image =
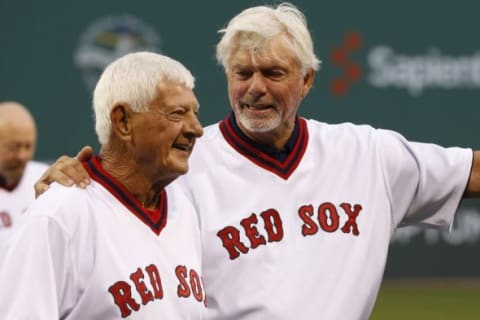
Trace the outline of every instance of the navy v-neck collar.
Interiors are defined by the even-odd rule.
[[[96,181],[104,187],[116,198],[131,212],[146,225],[158,236],[167,223],[167,197],[165,189],[161,192],[158,206],[156,210],[150,210],[143,207],[124,186],[109,174],[101,165],[100,159],[97,155],[90,160],[83,163],[83,165],[92,179]]]
[[[268,146],[257,143],[246,136],[237,125],[233,112],[220,122],[219,126],[222,134],[228,143],[238,152],[259,166],[287,180],[299,164],[306,150],[308,139],[308,132],[305,119],[297,117],[294,130],[285,147],[284,150],[279,151]]]

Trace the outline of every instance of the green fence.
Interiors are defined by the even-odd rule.
[[[397,130],[410,139],[452,145],[480,148],[478,125],[480,117],[480,43],[478,39],[480,3],[465,0],[454,3],[428,0],[416,1],[307,1],[294,2],[306,14],[322,64],[310,95],[304,101],[301,111],[302,116],[332,122],[348,121]],[[39,129],[38,160],[53,160],[61,154],[75,154],[85,143],[97,146],[93,128],[91,105],[91,89],[103,67],[114,58],[132,50],[156,50],[180,60],[193,72],[197,80],[196,91],[201,104],[201,119],[204,124],[210,124],[224,117],[229,109],[223,72],[214,59],[214,50],[218,37],[217,31],[235,14],[246,7],[263,3],[258,1],[112,1],[24,1],[0,0],[0,100],[17,100],[30,107],[38,122]],[[454,232],[449,234],[411,229],[402,230],[393,243],[387,276],[463,276],[480,275],[480,204],[472,200],[462,205]]]

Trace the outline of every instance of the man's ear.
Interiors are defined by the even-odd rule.
[[[110,117],[112,125],[112,133],[115,133],[116,136],[122,140],[131,140],[132,132],[132,115],[133,113],[128,106],[122,105],[115,105],[110,113]]]
[[[304,76],[303,81],[304,81],[303,85],[302,94],[302,98],[303,98],[308,94],[310,90],[313,85],[314,80],[315,76],[315,71],[314,69],[310,69]]]

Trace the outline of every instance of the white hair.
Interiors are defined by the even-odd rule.
[[[306,19],[302,12],[292,4],[284,2],[275,7],[267,6],[258,6],[246,9],[230,20],[226,28],[219,30],[223,35],[217,46],[216,60],[227,70],[232,57],[236,50],[243,48],[261,48],[267,45],[269,40],[276,38],[279,35],[285,35],[286,43],[297,57],[301,65],[304,75],[309,69],[319,70],[320,61],[314,53],[313,42],[309,31],[308,31]]]
[[[105,144],[109,139],[111,132],[111,126],[110,113],[114,106],[121,104],[127,105],[134,111],[138,112],[147,111],[150,105],[157,95],[157,88],[160,81],[165,80],[172,81],[183,85],[190,89],[194,88],[194,78],[188,69],[179,62],[166,56],[150,52],[137,52],[128,54],[116,60],[107,66],[100,77],[95,88],[93,96],[93,106],[95,117],[95,128],[100,144]]]

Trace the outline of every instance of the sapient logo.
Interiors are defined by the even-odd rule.
[[[331,81],[330,88],[333,95],[338,96],[342,96],[346,94],[351,83],[358,81],[361,78],[362,70],[359,64],[350,59],[349,54],[359,50],[362,44],[362,39],[360,34],[356,32],[350,32],[345,35],[343,43],[338,47],[334,48],[331,52],[330,56],[333,64],[342,69],[342,74]]]
[[[480,87],[480,53],[478,52],[468,56],[455,56],[443,55],[439,49],[435,48],[429,50],[424,54],[410,56],[403,54],[396,53],[394,49],[385,45],[380,45],[371,49],[368,55],[368,63],[371,70],[368,79],[369,83],[373,86],[379,88],[385,88],[390,87],[406,89],[413,96],[418,96],[422,94],[424,90],[429,88],[444,89],[457,89],[476,88]]]
[[[81,70],[84,81],[89,91],[92,91],[101,73],[108,64],[118,58],[128,53],[139,51],[147,51],[160,52],[160,38],[153,28],[148,25],[139,18],[132,15],[124,14],[122,15],[113,15],[104,17],[94,20],[81,36],[79,42],[78,46],[74,53],[74,64]]]
[[[447,90],[480,88],[480,52],[474,52],[473,54],[456,56],[443,54],[439,48],[426,49],[425,53],[409,55],[396,52],[392,46],[381,44],[368,49],[365,67],[365,71],[367,83],[376,89],[386,89],[393,88],[406,90],[412,97],[419,97],[428,89],[436,89]],[[359,63],[354,62],[351,57],[362,47],[362,36],[356,32],[346,33],[343,43],[331,51],[331,62],[343,71],[340,76],[332,79],[330,87],[333,96],[345,96],[352,83],[360,81],[363,71]]]

